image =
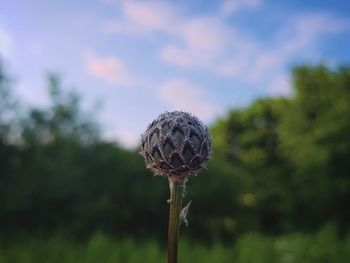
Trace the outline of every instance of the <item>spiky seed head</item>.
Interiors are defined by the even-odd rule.
[[[166,176],[181,179],[191,175],[195,175],[204,168],[206,163],[209,158],[211,150],[211,139],[207,127],[196,117],[189,113],[180,111],[166,112],[162,114],[150,124],[142,135],[141,142],[141,149],[140,154],[144,157],[146,165],[155,175]]]

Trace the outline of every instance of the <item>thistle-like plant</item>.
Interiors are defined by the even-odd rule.
[[[170,190],[170,198],[168,201],[170,205],[168,232],[168,263],[177,263],[177,246],[180,226],[182,222],[187,223],[186,216],[189,208],[190,202],[182,209],[182,200],[184,196],[185,187],[189,176],[195,175],[204,168],[206,163],[209,158],[211,150],[211,139],[206,126],[196,117],[189,113],[180,111],[166,112],[162,114],[150,124],[142,135],[141,146],[141,154],[144,158],[147,167],[156,175],[168,177]]]

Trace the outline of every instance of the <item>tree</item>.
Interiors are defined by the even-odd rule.
[[[8,75],[0,59],[0,141],[4,142],[10,140],[14,140],[15,138],[14,134],[17,124],[16,120],[18,115],[18,101],[15,100],[11,90],[12,88],[13,81]]]
[[[344,67],[333,70],[328,69],[323,65],[315,67],[298,67],[293,72],[295,96],[287,99],[262,99],[258,100],[248,107],[243,109],[231,111],[226,118],[218,121],[212,128],[214,140],[214,152],[218,153],[218,157],[230,163],[235,171],[233,176],[239,177],[242,184],[241,191],[241,202],[243,206],[252,206],[243,210],[245,222],[250,222],[251,227],[269,232],[276,232],[290,230],[316,230],[324,224],[330,221],[335,221],[340,227],[341,231],[345,232],[349,228],[350,213],[347,207],[350,202],[350,179],[349,175],[350,165],[348,159],[350,155],[350,68]]]
[[[231,111],[226,120],[219,121],[213,129],[214,145],[214,151],[226,153],[224,157],[232,166],[236,171],[235,176],[239,177],[242,184],[240,190],[241,220],[246,223],[250,222],[248,228],[273,233],[279,232],[287,227],[284,216],[291,208],[290,200],[288,195],[291,190],[288,184],[291,174],[287,159],[281,154],[278,147],[280,143],[277,131],[278,126],[281,119],[281,113],[289,102],[285,99],[260,99],[245,109]],[[219,141],[218,145],[214,144]]]
[[[295,69],[293,73],[296,94],[284,113],[279,131],[281,139],[281,149],[293,163],[296,169],[296,173],[294,177],[294,183],[299,186],[296,195],[299,200],[298,207],[299,220],[314,226],[325,220],[334,220],[340,224],[343,231],[348,228],[350,217],[348,206],[350,202],[350,164],[349,160],[350,150],[350,68],[343,67],[335,70],[331,70],[322,65],[315,67],[300,67]]]
[[[92,119],[93,113],[86,114],[81,111],[79,96],[73,93],[66,94],[62,93],[62,85],[59,77],[55,75],[51,74],[48,77],[48,89],[52,105],[47,109],[34,108],[29,111],[29,116],[24,121],[22,125],[23,129],[23,138],[26,143],[46,143],[65,138],[75,140],[86,144],[93,143],[98,137],[99,133],[98,126]]]

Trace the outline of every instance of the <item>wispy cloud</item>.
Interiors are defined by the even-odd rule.
[[[120,7],[123,17],[115,21],[110,21],[105,24],[105,31],[110,32],[129,34],[143,37],[155,34],[160,34],[165,38],[164,45],[160,51],[161,57],[166,62],[187,68],[207,66],[213,63],[217,57],[223,54],[229,44],[233,34],[235,33],[233,28],[226,26],[224,22],[219,18],[215,16],[187,16],[173,5],[168,2],[161,2],[155,1],[149,2],[129,1],[127,2],[121,2]]]
[[[161,32],[171,34],[174,30],[178,21],[178,15],[175,7],[166,2],[156,1],[150,1],[146,2],[138,1],[120,1],[119,3],[120,9],[123,15],[122,17],[116,20],[108,21],[104,26],[104,31],[112,33],[120,33],[124,34],[144,37],[154,33]]]
[[[151,30],[161,30],[159,31],[167,30],[171,27],[174,20],[175,16],[174,8],[170,5],[165,2],[143,2],[125,1],[122,5],[122,10],[125,16],[133,22],[137,24],[150,29]]]
[[[215,14],[209,15],[186,15],[184,12],[168,2],[150,1],[152,2],[128,1],[122,1],[119,6],[123,16],[117,20],[105,22],[104,31],[111,33],[117,33],[131,35],[145,38],[156,35],[161,35],[163,44],[159,51],[161,59],[170,64],[185,68],[200,68],[216,72],[218,65],[227,56],[226,52],[231,49],[234,53],[237,49],[248,50],[257,45],[254,41],[245,39],[245,37],[237,31],[235,27],[226,23],[223,18]]]
[[[172,79],[163,84],[159,91],[159,98],[170,107],[174,110],[180,110],[189,111],[197,115],[203,119],[209,119],[213,117],[218,114],[218,109],[209,102],[208,97],[204,93],[202,88],[198,86],[181,79]]]
[[[227,75],[232,72],[238,72],[232,62],[227,60],[228,54],[252,54],[252,50],[256,49],[258,45],[254,40],[248,39],[233,26],[228,24],[224,19],[216,15],[195,15],[189,16],[168,2],[157,2],[122,1],[120,7],[123,17],[117,21],[110,21],[105,24],[105,31],[110,32],[121,33],[135,35],[142,37],[147,37],[153,34],[161,34],[163,37],[163,45],[160,49],[160,56],[163,61],[186,69],[204,69],[219,75]],[[243,64],[245,58],[241,57],[239,61]],[[248,1],[247,5],[256,5]]]
[[[256,56],[250,67],[250,80],[259,81],[268,74],[272,74],[277,68],[285,67],[287,63],[297,57],[298,58],[305,57],[310,52],[317,53],[317,48],[316,43],[318,43],[320,39],[330,34],[338,33],[350,27],[348,22],[333,16],[326,14],[319,13],[317,14],[307,14],[296,16],[284,27],[277,33],[278,38],[275,44],[272,45],[272,48],[266,47],[256,54]]]
[[[13,42],[11,37],[10,34],[0,27],[0,55],[2,55],[6,57],[10,56],[12,52],[12,48]]]
[[[161,59],[167,63],[175,65],[185,69],[202,69],[221,76],[233,78],[238,80],[256,83],[267,78],[273,78],[272,74],[276,71],[276,77],[281,75],[275,70],[282,68],[286,71],[286,65],[295,57],[299,58],[307,54],[322,36],[345,30],[347,22],[331,15],[319,13],[306,14],[292,17],[276,31],[274,41],[268,44],[259,42],[246,36],[233,25],[217,14],[207,15],[188,15],[168,2],[153,1],[149,2],[131,1],[122,1],[120,5],[123,16],[122,20],[114,23],[110,22],[107,26],[108,31],[121,32],[138,35],[143,37],[152,34],[162,34],[162,44],[159,51]],[[263,0],[225,0],[219,7],[219,13],[230,14],[240,9],[258,8],[263,5]]]
[[[278,35],[276,42],[269,47],[261,48],[250,61],[246,62],[246,69],[242,70],[244,78],[241,78],[245,81],[258,84],[263,81],[268,82],[268,93],[275,95],[287,95],[291,93],[291,87],[289,79],[286,72],[288,69],[288,64],[292,63],[297,59],[306,58],[311,55],[318,56],[319,49],[317,45],[320,41],[331,34],[339,33],[339,32],[350,29],[349,22],[327,14],[317,13],[300,15],[295,17],[275,35]]]
[[[219,18],[212,16],[201,16],[192,18],[182,19],[175,31],[174,37],[176,37],[177,41],[173,41],[164,46],[161,52],[161,58],[167,62],[181,67],[190,68],[212,68],[219,57],[223,56],[229,45],[232,37],[235,33],[235,30],[231,27],[226,26]]]
[[[291,95],[292,91],[291,84],[291,80],[289,75],[285,73],[283,73],[279,75],[273,77],[268,86],[268,92],[270,95],[277,96],[287,96]]]
[[[220,12],[224,15],[231,15],[236,12],[242,9],[255,9],[261,6],[262,4],[262,0],[224,0],[221,5],[220,8]]]
[[[130,85],[132,82],[130,75],[123,61],[115,56],[108,56],[102,57],[98,56],[91,52],[87,52],[86,57],[87,65],[87,69],[90,74],[102,80],[111,84]]]

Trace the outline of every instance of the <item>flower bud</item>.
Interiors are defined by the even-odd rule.
[[[206,163],[209,158],[211,150],[211,139],[206,126],[196,117],[187,112],[176,111],[172,112],[166,112],[162,114],[150,124],[142,136],[141,147],[140,153],[144,158],[147,167],[156,175],[166,176],[179,179],[184,178],[190,175],[196,175],[201,169],[205,168]]]

